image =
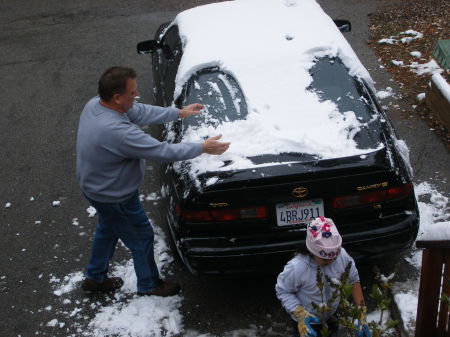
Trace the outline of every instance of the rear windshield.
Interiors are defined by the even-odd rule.
[[[246,118],[248,112],[246,103],[241,90],[239,86],[232,76],[223,72],[216,68],[209,68],[201,71],[192,76],[185,87],[184,99],[182,105],[185,106],[192,103],[202,103],[205,107],[205,112],[197,116],[188,118],[183,120],[183,126],[185,130],[189,126],[198,126],[205,123],[216,126],[224,121],[232,121]]]
[[[370,104],[370,97],[367,97],[367,91],[363,82],[359,79],[350,75],[347,69],[340,59],[336,58],[321,58],[316,61],[314,66],[310,70],[313,81],[308,89],[317,93],[321,101],[331,100],[337,105],[340,112],[353,111],[361,122],[366,122],[370,121],[374,113],[373,108]]]
[[[358,78],[350,76],[348,70],[339,58],[323,58],[317,60],[310,71],[313,80],[308,89],[318,94],[320,101],[330,100],[336,104],[340,112],[353,111],[361,123],[360,131],[353,136],[358,148],[374,148],[380,143],[380,127],[377,115],[377,108],[365,83]],[[180,98],[179,105],[185,106],[192,103],[200,103],[204,105],[206,111],[199,115],[188,118],[182,120],[184,130],[190,126],[194,127],[206,124],[216,126],[225,121],[232,121],[246,118],[248,113],[247,106],[242,92],[236,80],[230,75],[217,68],[208,68],[198,72],[191,77],[185,86],[183,94]],[[275,155],[260,155],[248,158],[258,164],[273,161],[285,161],[308,160],[318,157],[312,154],[300,153],[283,153]]]

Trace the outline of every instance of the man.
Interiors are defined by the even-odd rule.
[[[163,123],[199,114],[203,106],[199,104],[191,104],[182,109],[157,107],[134,102],[137,94],[136,74],[133,69],[122,67],[111,67],[103,74],[98,83],[98,96],[91,99],[84,108],[80,118],[77,142],[77,176],[83,193],[98,214],[98,223],[94,237],[91,256],[87,268],[86,277],[82,285],[83,289],[90,291],[113,291],[123,286],[123,279],[116,277],[108,278],[107,273],[109,264],[119,238],[131,250],[137,279],[137,295],[171,296],[178,293],[180,289],[178,285],[160,279],[153,252],[154,232],[138,197],[138,188],[143,180],[146,159],[161,162],[167,162],[191,159],[203,153],[220,155],[228,149],[229,143],[219,142],[220,135],[208,139],[202,143],[184,143],[172,144],[158,141],[141,130],[139,126]]]

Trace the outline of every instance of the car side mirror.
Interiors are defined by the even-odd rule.
[[[351,30],[351,22],[348,20],[342,20],[336,19],[338,20],[333,20],[336,25],[341,32],[350,32]]]
[[[145,41],[142,41],[137,44],[137,53],[142,54],[147,54],[155,52],[156,50],[161,48],[161,47],[160,43],[156,40],[149,40]]]

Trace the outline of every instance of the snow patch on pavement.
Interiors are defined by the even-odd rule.
[[[94,217],[97,212],[95,208],[93,206],[89,206],[86,210],[88,214],[88,217]]]
[[[47,327],[57,329],[66,328],[69,336],[117,336],[140,337],[151,337],[174,336],[180,334],[183,330],[182,317],[180,311],[182,298],[180,295],[166,298],[158,297],[137,297],[136,292],[136,278],[132,259],[124,263],[114,265],[111,272],[112,276],[121,277],[124,281],[123,287],[108,299],[106,294],[101,300],[103,304],[88,297],[80,299],[75,291],[79,286],[84,277],[82,270],[66,275],[62,281],[51,274],[50,284],[55,284],[53,294],[58,297],[65,310],[51,312],[58,316],[43,324]],[[162,275],[166,272],[173,259],[169,252],[164,233],[158,226],[153,225],[155,236],[154,250],[155,254],[155,260]],[[77,331],[70,335],[69,331]]]
[[[62,295],[70,292],[74,290],[77,285],[84,277],[83,273],[81,271],[79,272],[72,273],[64,277],[64,279],[62,283],[58,285],[58,287],[54,290],[53,294],[57,296],[61,296]],[[55,282],[59,282],[59,279],[55,280],[53,277],[50,281],[51,283],[57,281]]]
[[[376,92],[377,97],[380,99],[384,99],[386,98],[394,95],[394,93],[391,87],[387,87],[385,90],[381,90]]]
[[[169,298],[153,297],[145,297],[133,298],[123,302],[119,301],[109,306],[100,309],[100,310],[89,324],[89,331],[82,334],[85,336],[96,336],[100,337],[114,335],[140,337],[150,337],[172,336],[182,332],[182,318],[179,309],[181,305],[181,296],[167,297]]]
[[[416,292],[411,291],[404,293],[399,293],[394,295],[394,299],[398,307],[401,308],[400,312],[402,320],[404,324],[404,327],[407,331],[412,329],[415,323],[416,317],[418,298]]]

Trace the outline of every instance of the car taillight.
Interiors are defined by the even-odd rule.
[[[332,208],[343,208],[356,206],[361,205],[375,203],[379,203],[388,200],[395,199],[407,196],[411,193],[413,189],[413,185],[410,183],[390,188],[386,190],[370,192],[363,193],[355,195],[349,195],[335,198],[332,203]]]
[[[181,213],[182,218],[184,221],[191,222],[209,222],[213,221],[212,215],[211,215],[210,211],[204,210],[200,210],[202,211],[185,211]]]
[[[387,198],[390,199],[394,199],[402,197],[407,196],[412,193],[413,189],[413,184],[411,183],[408,184],[400,185],[399,186],[388,189],[388,194]]]
[[[239,220],[243,219],[262,218],[267,218],[267,212],[265,207],[261,206],[262,207],[255,207],[235,209],[222,209],[200,210],[183,210],[177,206],[177,213],[182,217],[183,221],[190,222],[197,222],[228,221]]]

